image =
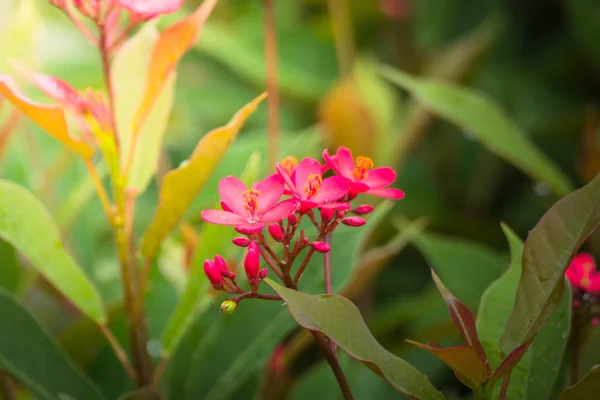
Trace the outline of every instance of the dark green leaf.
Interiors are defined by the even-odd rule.
[[[384,76],[413,94],[431,112],[454,123],[460,127],[467,133],[478,140],[490,151],[505,159],[533,177],[546,183],[559,195],[564,195],[572,191],[572,186],[565,174],[543,153],[531,142],[527,136],[497,104],[480,93],[469,89],[437,81],[421,79],[389,67],[384,67],[381,72]]]
[[[285,301],[294,319],[305,328],[321,332],[328,336],[342,349],[352,357],[362,362],[378,374],[397,390],[408,395],[424,400],[431,399],[444,399],[443,395],[434,388],[426,377],[405,361],[397,357],[383,348],[376,340],[368,329],[359,311],[353,303],[339,295],[313,295],[288,289],[267,278],[265,281],[274,288]]]
[[[564,290],[564,273],[574,255],[586,239],[600,223],[600,173],[596,178],[584,187],[561,199],[545,214],[526,239],[522,261],[523,269],[517,292],[514,308],[500,341],[501,349],[506,353],[526,342],[538,332],[551,314],[559,306]]]
[[[583,379],[576,384],[565,389],[559,396],[558,400],[592,400],[597,399],[600,388],[600,366],[597,366],[590,371]]]
[[[17,254],[13,246],[6,241],[0,240],[0,287],[13,294],[17,292],[20,279],[20,266],[18,260]]]
[[[45,400],[63,400],[67,398],[78,400],[101,400],[106,399],[102,394],[72,362],[49,335],[43,327],[9,294],[0,289],[0,313],[4,321],[0,330],[0,369],[7,371],[31,391],[37,398]]]

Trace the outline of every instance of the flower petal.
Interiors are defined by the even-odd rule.
[[[341,175],[347,178],[352,179],[355,167],[355,163],[351,151],[347,148],[342,146],[338,149],[337,154],[337,161],[339,170]]]
[[[266,224],[261,222],[257,222],[255,223],[248,223],[241,225],[236,225],[235,228],[237,232],[244,234],[250,234],[255,233],[263,229],[266,225]]]
[[[272,208],[275,203],[280,199],[283,194],[285,186],[283,178],[278,174],[273,174],[252,186],[252,187],[260,192],[257,197],[258,203],[258,213],[261,214]]]
[[[295,179],[294,181],[297,189],[302,191],[307,183],[308,177],[315,174],[321,175],[321,167],[320,163],[316,160],[311,158],[304,158],[298,165],[295,170]]]
[[[312,199],[315,203],[322,204],[338,200],[344,196],[345,196],[348,191],[348,181],[346,178],[339,176],[335,176],[324,179],[321,185],[320,185],[318,194]]]
[[[591,254],[587,253],[578,253],[573,259],[568,269],[573,269],[583,276],[587,275],[591,275],[592,273],[596,271],[596,265],[595,260]]]
[[[246,216],[247,212],[244,206],[244,199],[243,192],[248,189],[244,183],[243,183],[237,178],[233,176],[227,176],[220,180],[218,189],[223,203],[233,212],[241,216]]]
[[[321,172],[322,174],[326,172],[328,169],[332,169],[336,174],[341,175],[341,173],[338,166],[337,155],[335,155],[331,156],[328,151],[329,150],[325,149],[322,154],[323,157],[325,161],[325,163],[322,167]]]
[[[319,208],[328,208],[335,211],[345,211],[350,210],[351,207],[349,202],[334,202],[333,203],[329,203],[319,206]]]
[[[384,187],[392,183],[396,179],[396,175],[395,171],[391,168],[387,167],[382,167],[369,170],[368,173],[367,178],[361,181],[373,189]]]
[[[119,5],[135,14],[148,15],[165,14],[175,12],[181,7],[183,0],[119,0]]]
[[[298,203],[296,199],[289,199],[281,202],[277,204],[267,212],[262,215],[259,222],[271,223],[272,222],[278,222],[282,220],[291,214],[295,211]]]
[[[246,219],[237,214],[226,211],[216,210],[203,210],[200,215],[203,220],[210,223],[221,225],[228,225],[232,226],[249,223]]]
[[[288,189],[284,188],[284,194],[289,195],[295,194],[299,195],[293,181],[294,181],[295,172],[292,173],[292,177],[289,176],[279,163],[276,165],[276,169],[281,177],[282,177]]]
[[[372,189],[367,191],[366,194],[368,194],[380,197],[393,199],[397,200],[401,200],[404,196],[404,192],[402,190],[394,188],[380,188],[378,189]]]

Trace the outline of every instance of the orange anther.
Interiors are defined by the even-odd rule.
[[[247,210],[252,214],[253,214],[257,211],[258,207],[258,198],[257,198],[260,193],[258,190],[254,189],[250,189],[245,191],[241,194],[245,197],[245,202],[244,206],[246,210]]]
[[[296,158],[292,156],[286,156],[280,163],[280,165],[285,172],[289,175],[291,175],[298,162]]]
[[[319,192],[320,186],[322,183],[322,178],[320,174],[311,174],[313,175],[309,175],[307,179],[307,183],[304,188],[304,191],[309,199],[311,199],[315,197]]]
[[[366,179],[368,175],[368,170],[374,166],[374,164],[371,158],[362,156],[356,157],[356,165],[355,169],[353,173],[354,178],[358,181]]]

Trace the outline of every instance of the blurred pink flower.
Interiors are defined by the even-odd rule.
[[[565,274],[571,284],[572,285],[579,288],[584,291],[589,292],[596,292],[600,293],[600,274],[596,270],[596,264],[594,259],[589,253],[581,253],[576,255],[566,271]]]
[[[362,193],[399,200],[404,197],[404,192],[398,189],[385,187],[396,180],[396,172],[391,168],[387,167],[373,168],[374,164],[370,157],[358,156],[355,161],[350,150],[344,147],[340,147],[336,155],[330,156],[326,148],[322,154],[326,161],[325,168],[332,168],[338,175],[347,179],[349,184],[349,197],[351,199]]]
[[[161,14],[167,14],[175,12],[182,6],[183,0],[118,0],[119,5],[134,14],[148,17],[152,17]]]
[[[290,199],[277,203],[283,194],[284,186],[283,180],[278,174],[273,174],[249,189],[236,177],[230,176],[220,179],[219,190],[224,210],[203,210],[201,216],[206,222],[222,225],[234,226],[245,233],[252,233],[260,231],[268,223],[279,222],[295,211],[297,204],[296,199]]]

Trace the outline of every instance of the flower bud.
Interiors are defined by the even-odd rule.
[[[248,238],[244,237],[237,237],[233,239],[232,238],[232,243],[237,246],[242,247],[248,247],[251,241]]]
[[[334,214],[334,210],[330,208],[324,207],[320,209],[320,211],[321,219],[323,223],[329,223],[333,218]]]
[[[216,267],[218,267],[221,272],[221,276],[231,279],[235,279],[235,275],[233,272],[229,271],[227,263],[223,257],[219,255],[216,255],[214,260]]]
[[[223,280],[220,269],[212,260],[208,259],[204,263],[204,271],[211,284],[215,289],[219,290],[222,288]]]
[[[354,213],[358,215],[364,215],[368,214],[373,211],[374,207],[370,205],[364,204],[366,205],[361,205],[357,207],[353,210]]]
[[[296,218],[295,214],[290,214],[287,218],[289,224],[292,225],[296,225],[298,223],[297,216]]]
[[[330,246],[328,243],[317,241],[311,243],[311,247],[316,251],[322,253],[326,253],[330,251]]]
[[[348,226],[354,227],[358,227],[362,226],[366,224],[366,220],[360,217],[348,217],[341,220],[341,223]]]
[[[310,244],[309,243],[309,239],[308,238],[304,238],[303,240],[303,244],[306,245]]]
[[[283,240],[283,233],[281,227],[277,224],[272,224],[268,226],[268,229],[269,233],[274,240],[278,242],[282,242]]]
[[[262,268],[264,269],[261,269],[258,275],[258,278],[261,280],[265,278],[267,276],[268,270],[267,268]]]
[[[256,279],[259,273],[260,265],[260,256],[259,252],[258,247],[255,242],[251,242],[248,247],[248,249],[244,261],[244,266],[245,272],[249,281]]]
[[[227,300],[223,301],[220,307],[221,312],[222,312],[226,314],[231,314],[235,311],[237,307],[237,303],[235,301],[231,300]]]

